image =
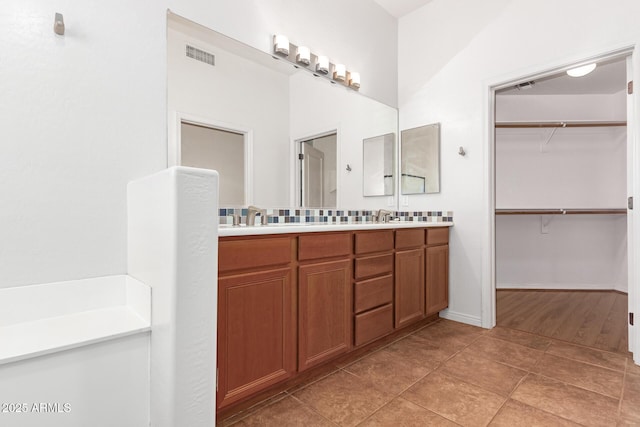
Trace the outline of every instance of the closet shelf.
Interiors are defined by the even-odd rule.
[[[622,209],[612,208],[605,209],[600,208],[596,209],[495,209],[495,215],[563,215],[586,214],[612,214],[627,215],[627,209],[621,208]]]
[[[556,122],[549,121],[545,122],[495,122],[495,128],[558,128],[581,127],[613,127],[626,126],[628,122],[624,121],[554,121]]]

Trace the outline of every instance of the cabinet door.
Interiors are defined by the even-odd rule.
[[[448,262],[449,258],[448,249],[448,244],[439,246],[427,247],[426,252],[426,315],[434,314],[448,307],[448,276],[449,266]]]
[[[299,329],[298,333],[299,351],[298,369],[301,371],[330,359],[335,356],[349,350],[351,339],[351,278],[350,259],[337,261],[299,266]]]
[[[291,268],[282,268],[263,272],[242,274],[219,278],[218,305],[218,389],[217,397],[218,407],[224,407],[292,376],[295,372],[295,302]]]
[[[395,324],[396,328],[402,327],[423,318],[425,306],[425,275],[424,248],[412,249],[414,250],[400,251],[396,252],[395,261],[396,282],[395,285]]]

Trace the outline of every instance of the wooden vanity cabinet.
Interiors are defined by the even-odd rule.
[[[352,302],[351,279],[351,258],[352,236],[350,232],[313,233],[299,236],[298,263],[299,286],[298,337],[298,370],[303,371],[311,367],[322,363],[340,354],[345,353],[351,348],[351,306]]]
[[[425,314],[425,229],[404,229],[396,231],[395,276],[395,328],[401,328],[424,318]]]
[[[295,375],[296,369],[296,277],[292,268],[292,257],[295,253],[296,239],[289,237],[238,239],[219,239],[218,319],[217,361],[218,377],[217,408],[223,408]]]
[[[364,346],[398,329],[435,314],[448,306],[448,228],[422,228],[408,228],[251,236],[223,237],[219,239],[218,324],[218,380],[217,409],[232,410],[260,392],[294,377],[300,372],[322,364],[357,347]]]
[[[426,266],[426,293],[425,297],[426,316],[434,314],[448,307],[448,286],[449,264],[449,227],[431,228],[427,229]]]
[[[394,236],[393,230],[360,231],[354,234],[354,335],[354,345],[359,346],[374,340],[393,331],[393,258]]]

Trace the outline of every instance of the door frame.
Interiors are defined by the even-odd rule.
[[[630,64],[638,62],[634,44],[627,44],[606,50],[572,58],[530,69],[526,72],[516,72],[486,83],[484,119],[485,128],[484,165],[485,190],[483,195],[484,217],[482,268],[482,302],[481,323],[483,328],[493,328],[496,324],[496,257],[495,234],[495,94],[497,90],[513,86],[516,84],[538,79],[563,72],[573,67],[614,58],[631,57],[628,63],[627,81],[631,78],[638,80],[639,66],[630,71]],[[640,163],[640,150],[637,139],[639,122],[633,115],[633,107],[637,106],[638,98],[635,92],[627,97],[627,163],[636,167],[627,169],[627,194],[640,201],[640,173],[633,173]],[[628,281],[629,311],[640,314],[640,266],[629,255],[639,252],[635,248],[640,248],[640,227],[636,227],[627,230],[628,241]],[[634,361],[640,365],[640,328],[629,326],[629,344],[631,351],[635,350]],[[627,225],[640,224],[640,207],[627,212],[630,217]]]
[[[221,130],[243,135],[244,139],[244,205],[253,205],[253,130],[248,127],[240,125],[228,123],[205,117],[195,115],[178,111],[173,112],[173,119],[168,121],[170,128],[168,134],[168,149],[167,153],[168,167],[177,166],[181,164],[181,123],[186,123],[214,129]]]

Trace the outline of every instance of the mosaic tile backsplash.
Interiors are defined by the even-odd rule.
[[[306,209],[275,208],[271,209],[266,209],[269,223],[277,224],[288,223],[294,224],[299,223],[318,223],[337,224],[368,223],[372,222],[377,211],[373,210],[351,210],[329,209]],[[392,211],[391,218],[393,219],[398,218],[402,221],[418,221],[435,223],[440,222],[453,222],[453,211]],[[241,223],[246,223],[247,208],[220,208],[219,212],[220,220],[220,224],[233,224],[233,214],[239,214],[241,217]],[[260,219],[258,218],[255,223],[259,223]]]

